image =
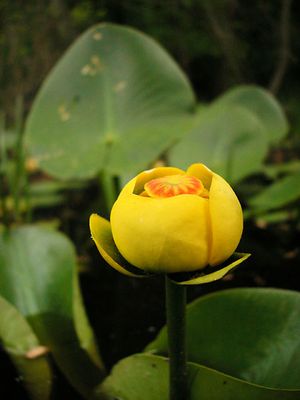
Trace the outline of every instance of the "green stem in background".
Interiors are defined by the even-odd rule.
[[[109,214],[111,209],[113,205],[116,200],[118,194],[116,182],[114,178],[110,173],[105,170],[103,170],[100,177],[102,190],[103,190],[103,193],[108,214]]]
[[[20,203],[22,191],[24,183],[24,176],[25,170],[24,166],[25,160],[24,160],[23,137],[23,132],[22,128],[23,122],[23,99],[20,95],[16,100],[15,115],[15,127],[17,138],[15,149],[15,168],[13,182],[13,186],[11,189],[11,193],[13,193],[15,219],[18,220],[20,216]]]
[[[170,393],[169,400],[187,400],[187,375],[186,352],[186,340],[185,327],[186,323],[185,319],[186,305],[186,286],[175,284],[166,274],[166,307],[167,321],[168,337],[169,353],[170,373],[170,377],[169,381],[170,385]]]
[[[5,125],[4,116],[1,112],[0,117],[0,203],[1,213],[2,220],[5,226],[8,222],[8,213],[6,201],[6,194],[5,190],[7,177],[7,156],[6,152],[5,133]]]

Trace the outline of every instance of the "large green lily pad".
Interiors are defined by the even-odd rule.
[[[35,101],[26,124],[26,138],[28,147],[32,156],[46,172],[60,178],[85,178],[94,176],[104,167],[112,173],[118,174],[131,173],[143,168],[153,161],[177,139],[184,134],[187,120],[195,104],[194,94],[186,77],[178,66],[162,47],[151,38],[133,29],[112,24],[101,24],[92,27],[80,36],[59,61],[45,81]]]

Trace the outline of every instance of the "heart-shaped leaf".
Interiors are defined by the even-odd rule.
[[[92,177],[105,167],[115,174],[123,174],[124,170],[132,172],[145,167],[170,146],[174,141],[184,133],[185,122],[195,104],[194,94],[186,77],[169,55],[151,38],[133,29],[112,24],[101,24],[93,27],[80,36],[61,59],[47,78],[36,99],[26,124],[26,135],[30,153],[45,171],[60,178],[83,178]]]
[[[300,381],[299,377],[300,363],[300,294],[296,292],[274,289],[235,289],[216,293],[200,298],[188,306],[187,323],[188,360],[217,370],[243,380],[259,385],[266,386],[271,388],[300,390]],[[164,328],[158,336],[156,340],[147,347],[147,351],[154,351],[160,354],[167,354],[167,344],[166,329]]]

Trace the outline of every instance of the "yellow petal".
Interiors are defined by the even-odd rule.
[[[131,267],[125,259],[123,258],[114,244],[111,232],[110,223],[105,219],[96,214],[92,214],[90,217],[90,230],[94,241],[100,253],[104,259],[108,264],[119,272],[128,276],[134,277],[138,277],[145,276],[142,272],[138,270],[136,274],[130,271]]]
[[[206,189],[209,190],[210,188],[211,183],[213,175],[213,172],[203,164],[199,163],[196,163],[191,165],[188,169],[186,173],[187,175],[196,177],[196,178],[200,179]]]
[[[123,257],[136,267],[153,272],[175,272],[197,270],[205,267],[208,262],[209,231],[208,220],[208,200],[195,195],[183,195],[160,199],[140,196],[129,193],[135,183],[131,181],[113,206],[111,214],[111,220],[112,232],[115,243]]]
[[[213,266],[218,265],[232,255],[239,243],[243,228],[243,216],[241,206],[237,197],[230,185],[221,177],[213,172],[210,188],[209,196],[209,204],[211,227],[212,236],[211,251],[209,259],[209,264]]]

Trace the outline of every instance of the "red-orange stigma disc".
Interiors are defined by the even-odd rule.
[[[166,176],[159,178],[153,179],[146,183],[144,187],[146,192],[150,197],[159,198],[164,198],[171,197],[183,194],[188,194],[201,195],[205,190],[201,181],[195,177],[187,175],[181,174],[183,175],[174,175]]]

